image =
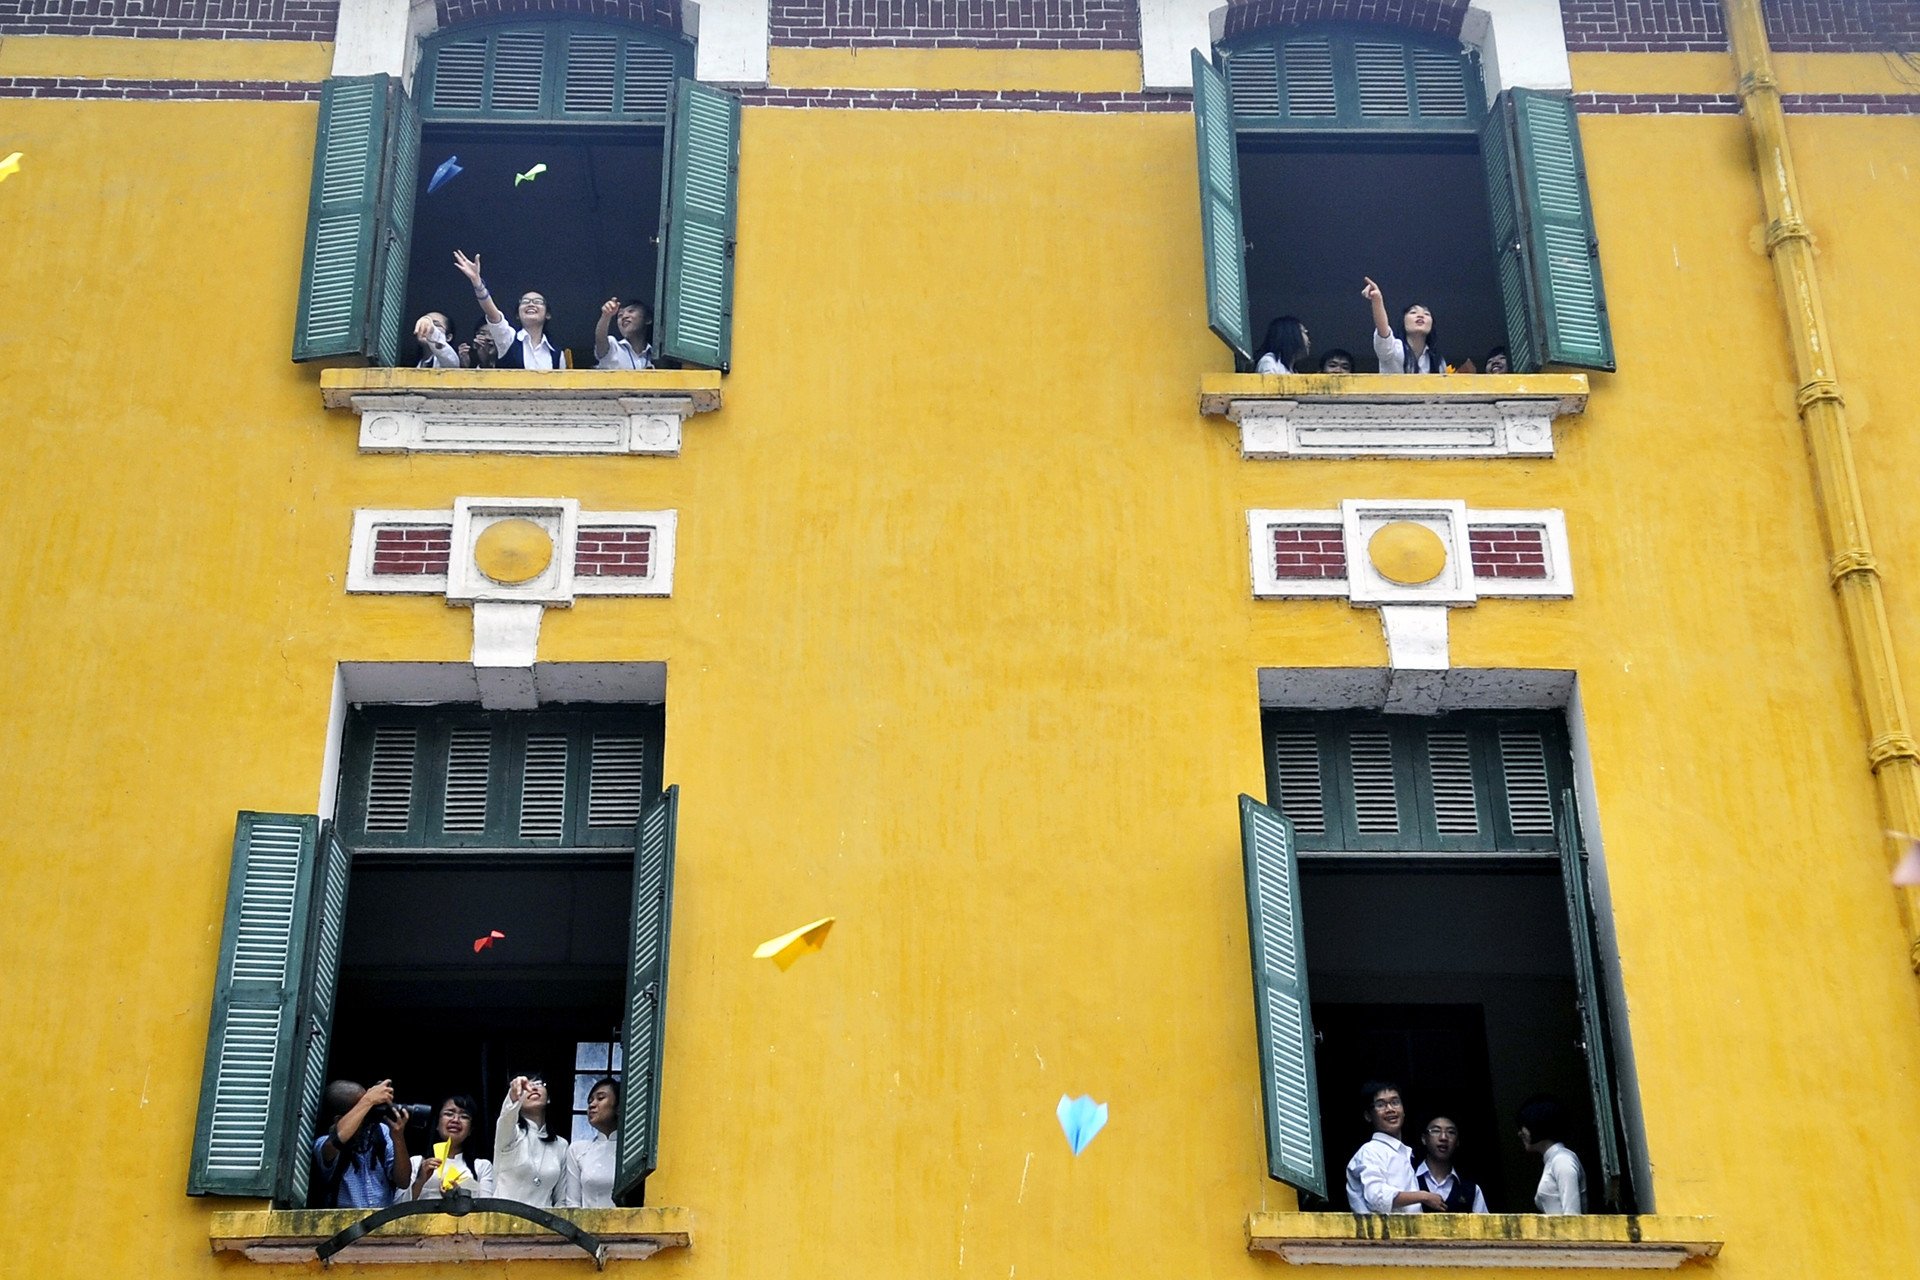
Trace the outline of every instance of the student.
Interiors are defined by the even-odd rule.
[[[444,1167],[450,1164],[464,1175],[454,1186],[476,1197],[491,1197],[494,1191],[494,1175],[492,1161],[467,1154],[473,1134],[473,1118],[479,1108],[473,1098],[462,1093],[445,1098],[437,1112],[435,1136],[449,1144],[448,1155],[444,1161],[436,1156],[412,1155],[409,1168],[410,1185],[395,1196],[396,1201],[440,1200],[444,1193]]]
[[[1504,345],[1492,348],[1487,354],[1482,364],[1482,372],[1489,374],[1506,374],[1511,372],[1511,360],[1507,349]]]
[[[610,297],[603,305],[595,329],[596,368],[600,370],[639,370],[652,368],[650,337],[652,324],[650,308],[640,301],[632,300],[622,303]],[[610,327],[617,328],[617,333],[609,334]]]
[[[1536,1191],[1535,1202],[1540,1213],[1551,1215],[1577,1215],[1585,1212],[1585,1180],[1583,1167],[1577,1156],[1563,1144],[1570,1125],[1564,1106],[1552,1096],[1538,1095],[1522,1106],[1518,1114],[1519,1138],[1525,1150],[1543,1156],[1543,1176]]]
[[[311,1150],[313,1166],[312,1208],[382,1208],[391,1203],[409,1165],[405,1140],[406,1112],[393,1104],[394,1091],[390,1080],[382,1080],[370,1088],[340,1079],[328,1085],[323,1096],[330,1119],[327,1128],[313,1139]]]
[[[522,295],[517,306],[518,330],[510,325],[493,300],[481,273],[480,259],[468,259],[463,252],[455,250],[456,267],[470,280],[487,321],[487,328],[497,352],[497,367],[545,371],[563,368],[563,354],[544,330],[550,316],[544,296],[534,290]]]
[[[1401,1138],[1406,1113],[1399,1088],[1388,1082],[1370,1081],[1361,1087],[1366,1119],[1373,1129],[1370,1139],[1359,1148],[1346,1166],[1346,1190],[1350,1210],[1356,1214],[1414,1213],[1427,1209],[1446,1212],[1446,1199],[1435,1191],[1419,1189],[1415,1176],[1413,1150]]]
[[[1457,1173],[1454,1162],[1459,1140],[1458,1124],[1447,1115],[1436,1115],[1424,1126],[1420,1142],[1427,1156],[1414,1170],[1418,1188],[1442,1196],[1447,1212],[1484,1214],[1489,1212],[1480,1188]]]
[[[500,1113],[496,1132],[494,1172],[496,1193],[500,1197],[542,1207],[557,1206],[565,1201],[569,1143],[549,1127],[549,1088],[544,1076],[534,1074],[514,1077]]]
[[[461,344],[459,352],[463,366],[471,368],[497,368],[497,351],[483,317],[470,342]]]
[[[1256,365],[1256,372],[1263,374],[1279,374],[1292,373],[1297,363],[1311,352],[1310,334],[1297,317],[1288,315],[1276,318],[1269,325]]]
[[[621,1084],[609,1076],[595,1082],[589,1091],[586,1114],[592,1133],[588,1138],[573,1143],[568,1152],[568,1186],[564,1203],[571,1207],[614,1208],[612,1195],[615,1173],[616,1139],[621,1101]]]
[[[1319,363],[1319,371],[1328,374],[1350,374],[1354,371],[1352,354],[1344,349],[1334,348],[1323,355]]]
[[[1404,338],[1393,336],[1381,290],[1373,280],[1364,277],[1363,297],[1370,303],[1374,325],[1373,346],[1379,361],[1379,372],[1383,374],[1416,373],[1445,373],[1448,368],[1434,344],[1434,325],[1431,311],[1421,303],[1408,307],[1403,317]]]
[[[415,323],[414,336],[422,348],[417,368],[458,368],[461,363],[459,355],[450,342],[452,328],[444,313],[428,312]]]

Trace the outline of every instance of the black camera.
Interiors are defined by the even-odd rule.
[[[395,1104],[396,1108],[407,1116],[409,1125],[428,1125],[434,1117],[434,1110],[429,1104]]]

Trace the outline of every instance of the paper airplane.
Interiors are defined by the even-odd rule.
[[[1920,839],[1906,833],[1888,830],[1887,835],[1904,842],[1905,852],[1896,866],[1891,877],[1893,885],[1900,887],[1920,887]]]
[[[533,181],[537,176],[547,171],[547,166],[543,163],[536,163],[527,172],[515,174],[515,185],[519,186],[523,182]]]
[[[441,1161],[440,1170],[442,1190],[447,1190],[457,1186],[464,1178],[464,1172],[450,1161],[451,1140],[434,1143],[433,1155]]]
[[[457,161],[457,155],[450,157],[438,166],[429,182],[428,193],[432,194],[447,182],[464,171]]]
[[[8,177],[19,172],[23,153],[17,151],[7,155],[4,159],[0,159],[0,181],[4,181]]]
[[[486,935],[475,940],[473,944],[473,949],[476,954],[484,949],[491,948],[497,940],[504,940],[506,934],[497,930],[492,930]]]
[[[771,959],[783,973],[805,954],[820,951],[836,917],[826,917],[764,942],[753,953],[753,959]]]
[[[1109,1109],[1106,1103],[1095,1103],[1088,1094],[1075,1098],[1062,1094],[1057,1109],[1057,1116],[1074,1155],[1079,1155],[1107,1122]]]

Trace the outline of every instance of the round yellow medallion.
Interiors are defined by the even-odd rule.
[[[1368,559],[1379,574],[1393,583],[1409,586],[1427,583],[1439,576],[1447,564],[1447,550],[1440,536],[1428,527],[1411,521],[1397,521],[1378,528],[1367,544]]]
[[[474,543],[474,564],[490,579],[501,584],[512,585],[528,582],[543,572],[551,562],[554,548],[551,537],[539,524],[525,519],[506,519],[492,524],[482,531]]]

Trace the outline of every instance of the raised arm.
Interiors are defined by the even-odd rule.
[[[1377,284],[1370,278],[1363,277],[1365,283],[1362,295],[1370,304],[1376,335],[1383,338],[1392,337],[1392,332],[1382,293]]]
[[[610,297],[603,305],[594,329],[594,350],[597,359],[604,359],[608,353],[610,345],[609,340],[610,327],[619,308],[619,299]]]
[[[473,287],[476,299],[481,305],[484,316],[490,325],[504,324],[505,318],[493,300],[481,274],[481,264],[478,256],[470,259],[461,251],[456,250],[454,256],[457,269],[468,278]]]

